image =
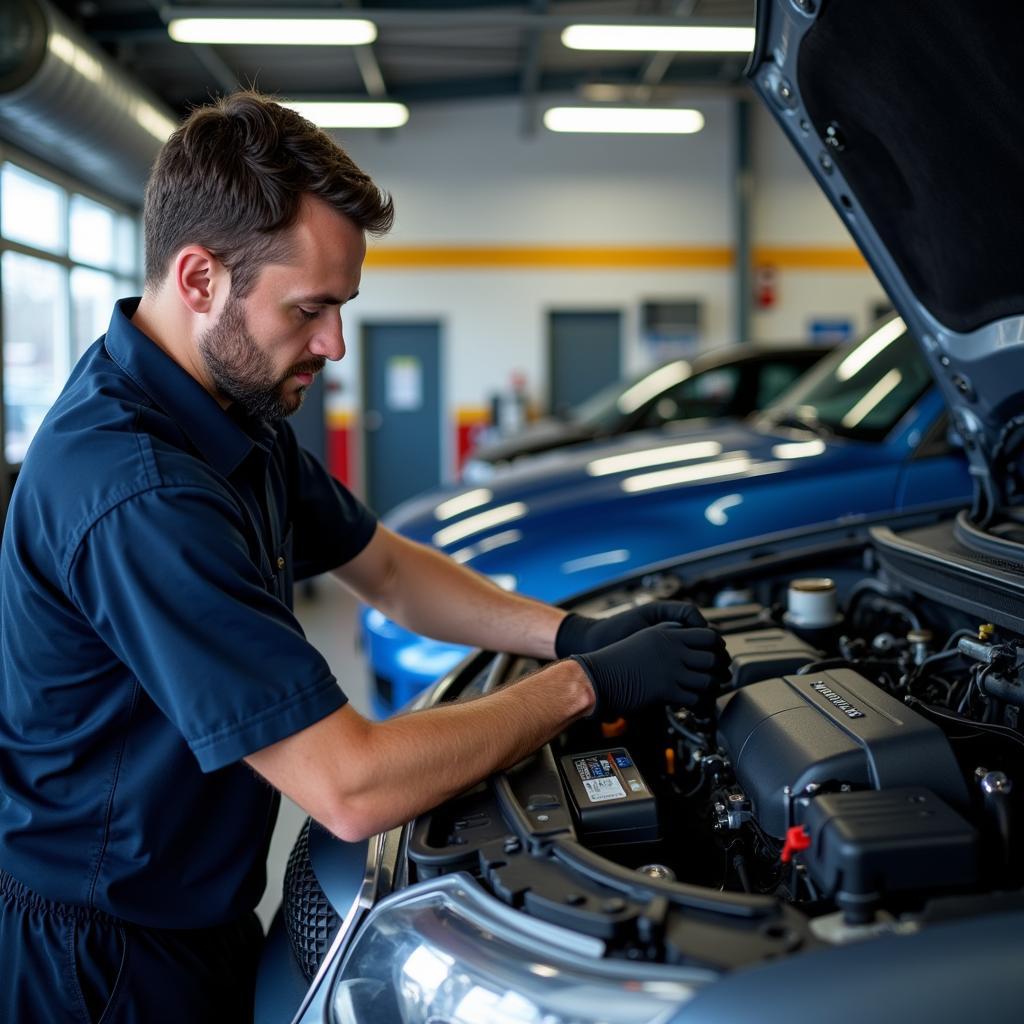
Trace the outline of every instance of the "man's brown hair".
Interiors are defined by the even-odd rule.
[[[154,288],[165,278],[171,258],[184,246],[195,243],[206,247],[231,271],[231,293],[241,299],[251,289],[262,264],[287,258],[289,240],[285,232],[296,219],[303,194],[319,198],[372,235],[387,233],[394,219],[393,203],[328,135],[297,113],[256,92],[246,91],[229,95],[212,104],[195,109],[167,141],[157,159],[146,188],[144,215],[146,284]]]

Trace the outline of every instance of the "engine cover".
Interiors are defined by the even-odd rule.
[[[913,711],[852,669],[835,670],[783,677],[758,682],[719,698],[719,741],[731,760],[738,782],[752,802],[754,816],[766,833],[781,839],[791,822],[789,800],[798,798],[813,784],[847,783],[857,788],[927,787],[956,808],[967,808],[969,798],[965,781],[947,739],[940,728]]]

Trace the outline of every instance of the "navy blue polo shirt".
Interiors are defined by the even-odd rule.
[[[299,446],[288,422],[263,423],[227,411],[129,320],[139,300],[125,300],[116,306],[108,333],[86,352],[31,445],[12,497],[0,553],[2,648],[0,687],[0,866],[44,897],[99,909],[141,925],[172,928],[204,927],[227,922],[256,906],[265,884],[265,859],[279,796],[240,759],[322,719],[347,701],[323,657],[309,644],[291,610],[291,582],[340,566],[367,546],[376,526],[374,516]]]

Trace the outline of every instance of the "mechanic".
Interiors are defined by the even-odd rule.
[[[343,840],[358,840],[405,821],[530,753],[583,715],[623,713],[657,702],[693,704],[711,699],[725,669],[724,646],[691,605],[665,601],[595,621],[505,591],[440,554],[393,534],[303,450],[286,421],[325,362],[345,354],[340,308],[357,295],[367,235],[384,233],[393,221],[393,204],[327,135],[296,114],[255,93],[241,93],[194,111],[166,143],[153,170],[145,198],[146,281],[142,298],[118,302],[107,333],[87,350],[33,442],[13,494],[0,555],[2,670],[0,705],[0,1019],[6,1021],[249,1021],[262,931],[253,911],[265,885],[265,858],[282,791]],[[410,629],[451,641],[560,661],[485,698],[371,723],[355,711],[291,612],[292,581],[331,570],[359,597]]]

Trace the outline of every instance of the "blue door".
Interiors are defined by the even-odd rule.
[[[549,409],[557,414],[580,403],[621,378],[621,312],[613,311],[550,312],[549,317],[549,364],[550,368]]]
[[[439,484],[441,479],[440,328],[436,322],[363,324],[362,348],[364,410],[363,417],[366,493],[368,504],[379,514],[384,514],[404,500]]]

